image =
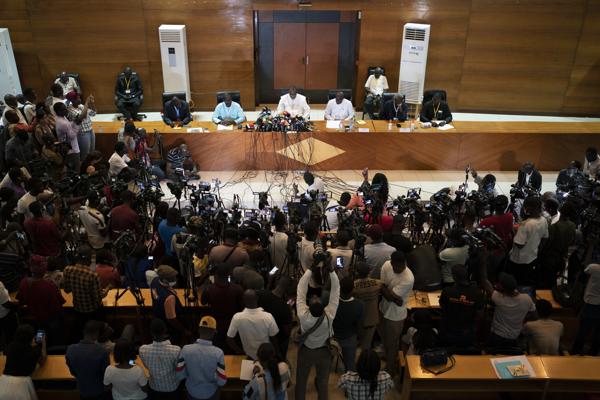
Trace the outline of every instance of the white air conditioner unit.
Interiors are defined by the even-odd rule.
[[[0,28],[0,92],[2,95],[7,94],[14,94],[14,95],[22,93],[20,82],[9,33],[8,28]]]
[[[159,28],[159,35],[163,76],[164,92],[185,92],[188,100],[190,99],[190,89],[186,34],[186,29],[185,25],[161,25]]]
[[[406,96],[406,102],[414,104],[420,104],[423,97],[430,32],[430,25],[424,24],[406,23],[404,29],[400,65],[399,86],[398,91]]]

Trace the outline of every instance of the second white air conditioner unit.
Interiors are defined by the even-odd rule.
[[[430,32],[430,24],[424,24],[406,23],[404,27],[403,39],[401,53],[399,81],[399,86],[398,91],[406,96],[406,102],[413,104],[420,104],[423,97]]]
[[[188,60],[186,36],[186,29],[185,25],[160,25],[159,30],[159,35],[163,76],[164,92],[185,92],[188,100],[190,99],[190,90]]]

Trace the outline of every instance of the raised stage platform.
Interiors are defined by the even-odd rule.
[[[455,129],[444,131],[433,128],[426,129],[420,128],[412,132],[402,132],[395,126],[389,131],[387,121],[367,121],[355,128],[368,128],[369,132],[345,132],[326,128],[324,121],[316,121],[314,132],[300,133],[217,131],[214,123],[193,121],[190,127],[202,127],[210,132],[200,133],[187,133],[187,128],[173,129],[160,122],[139,122],[135,126],[144,127],[149,133],[156,129],[164,134],[163,143],[167,149],[180,143],[187,143],[201,171],[268,170],[299,170],[309,166],[315,170],[339,170],[358,169],[368,165],[371,169],[388,170],[460,170],[471,164],[480,170],[515,171],[526,161],[533,161],[540,170],[559,171],[573,159],[583,160],[587,146],[600,147],[600,122],[480,122],[458,121],[453,122]],[[98,149],[108,155],[112,152],[122,122],[94,122]],[[402,124],[402,129],[410,126],[407,122]]]

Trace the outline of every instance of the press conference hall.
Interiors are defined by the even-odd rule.
[[[518,1],[492,0],[248,0],[230,1],[0,0],[0,400],[343,400],[418,400],[593,399],[600,396],[600,161],[600,3],[596,0]]]

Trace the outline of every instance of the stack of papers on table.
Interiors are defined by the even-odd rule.
[[[508,357],[494,358],[490,360],[498,378],[503,379],[515,379],[534,378],[536,375],[534,370],[526,356],[515,356],[513,357]]]
[[[225,131],[230,130],[228,131],[233,131],[234,126],[232,125],[224,125],[218,124],[217,127],[217,131]]]
[[[446,124],[442,126],[440,126],[439,125],[438,130],[442,130],[442,131],[454,129],[454,126],[450,124]]]
[[[326,129],[340,129],[340,121],[332,120],[327,120],[326,123]]]

